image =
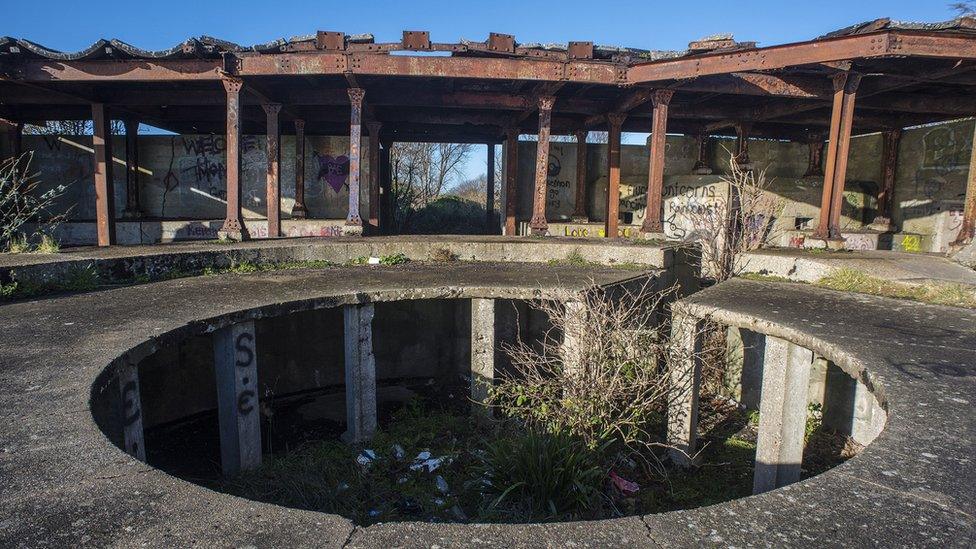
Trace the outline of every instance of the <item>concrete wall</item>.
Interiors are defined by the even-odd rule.
[[[911,251],[943,251],[958,232],[961,222],[974,122],[967,120],[906,130],[900,142],[892,217],[903,235],[894,238],[896,248]],[[223,136],[204,135],[140,136],[140,194],[143,210],[149,218],[217,220],[224,216],[225,145]],[[822,177],[802,177],[807,168],[808,147],[804,144],[753,139],[748,147],[754,167],[766,170],[771,192],[782,199],[783,207],[774,232],[785,235],[774,242],[785,245],[802,242],[788,232],[816,227],[823,184]],[[685,136],[667,136],[664,186],[666,232],[670,238],[682,239],[690,228],[681,211],[689,207],[709,207],[722,200],[721,174],[725,172],[734,139],[712,139],[708,150],[713,176],[690,176],[697,154],[695,139]],[[34,168],[46,189],[61,183],[69,188],[55,209],[71,209],[71,220],[94,220],[94,199],[90,137],[25,136],[24,149],[35,151]],[[346,217],[348,198],[348,137],[307,137],[306,142],[306,202],[311,218],[342,220]],[[842,222],[846,232],[863,230],[876,214],[875,196],[880,185],[882,138],[877,134],[852,138]],[[547,211],[550,222],[568,222],[576,203],[576,143],[555,141],[550,147]],[[629,226],[643,221],[648,168],[647,146],[624,145],[621,156],[621,205],[623,237],[637,235]],[[245,219],[265,217],[265,137],[245,135],[242,141],[243,204]],[[603,222],[606,210],[607,152],[606,144],[587,144],[587,208],[592,222]],[[521,222],[531,218],[536,143],[522,141],[519,154],[517,216]],[[283,217],[288,218],[294,199],[294,137],[282,136],[281,187]],[[120,215],[125,203],[123,139],[115,137],[116,209]],[[368,165],[362,165],[361,217],[368,213]],[[557,227],[558,234],[583,236],[581,228]],[[363,158],[368,158],[368,140],[363,140]]]
[[[896,247],[908,251],[944,251],[960,229],[974,125],[973,119],[905,130],[899,148],[892,218],[902,233],[910,233],[895,239]],[[749,144],[750,159],[757,170],[765,169],[770,191],[780,199],[783,208],[774,230],[777,244],[790,245],[790,231],[815,229],[818,219],[824,178],[806,176],[809,148],[802,143],[752,139]],[[677,240],[686,236],[691,227],[682,214],[689,207],[713,207],[724,200],[725,190],[721,174],[727,173],[729,152],[734,147],[734,139],[712,138],[708,153],[713,175],[703,176],[690,175],[698,151],[694,138],[685,136],[667,136],[664,188],[666,235]],[[863,231],[876,215],[876,195],[881,183],[882,139],[879,133],[852,138],[841,223],[846,231]],[[576,143],[555,142],[550,145],[547,215],[551,222],[568,223],[576,202]],[[621,155],[621,236],[636,236],[625,224],[639,225],[643,221],[648,169],[648,147],[624,144]],[[591,222],[605,221],[607,177],[607,145],[587,144],[587,206]],[[517,214],[520,222],[531,218],[536,142],[521,142],[519,156],[519,188]],[[584,228],[558,224],[555,232],[562,236],[583,236]],[[856,236],[853,245],[862,244]]]
[[[151,218],[208,220],[224,218],[226,187],[225,138],[218,135],[139,136],[140,199],[143,212]],[[71,220],[93,220],[95,203],[90,136],[24,136],[24,148],[34,152],[32,170],[37,173],[44,189],[64,184],[68,189],[55,205],[58,212],[70,208]],[[310,137],[306,138],[305,197],[310,218],[345,219],[348,209],[348,137]],[[242,136],[242,201],[245,219],[266,217],[266,142],[264,136]],[[281,136],[281,193],[283,218],[290,215],[295,195],[295,136]],[[115,137],[113,143],[116,214],[120,216],[125,206],[124,137]],[[368,164],[362,164],[361,215],[365,218],[368,212]],[[368,140],[364,139],[362,157],[368,159]]]

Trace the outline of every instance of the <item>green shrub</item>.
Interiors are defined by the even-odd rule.
[[[547,433],[531,430],[520,434],[490,442],[484,458],[485,493],[488,498],[487,514],[501,514],[514,521],[582,519],[599,516],[607,473],[601,465],[601,453],[607,445],[592,451],[583,443],[565,433]]]
[[[26,236],[27,235],[20,234],[11,238],[6,249],[8,253],[26,253],[30,251],[30,245]]]
[[[380,258],[380,264],[385,265],[398,265],[407,263],[410,259],[403,253],[394,253],[396,254],[385,255]]]

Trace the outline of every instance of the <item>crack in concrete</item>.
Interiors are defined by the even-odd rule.
[[[644,525],[647,532],[647,536],[650,542],[656,546],[662,548],[667,546],[667,544],[661,542],[656,539],[653,534],[653,530],[650,525],[646,520],[644,515],[640,515],[639,518],[640,522]]]
[[[354,534],[359,530],[359,526],[355,525],[349,532],[345,540],[341,546],[344,549],[349,545]]]

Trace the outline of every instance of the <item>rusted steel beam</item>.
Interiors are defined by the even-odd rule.
[[[713,171],[710,166],[708,157],[709,139],[708,134],[699,130],[696,134],[696,140],[697,158],[692,170],[692,174],[699,175],[710,175]]]
[[[840,137],[842,112],[844,105],[844,89],[849,73],[838,73],[832,77],[834,92],[829,130],[826,163],[824,171],[821,202],[818,226],[814,232],[812,237],[826,241],[831,238],[830,225],[830,216],[833,188],[833,180],[837,162],[837,143]]]
[[[807,143],[809,151],[808,162],[808,166],[806,171],[804,177],[824,176],[823,161],[823,156],[825,145],[824,136],[816,132],[811,132],[807,139]]]
[[[371,53],[330,54],[301,52],[297,53],[270,55],[243,55],[238,57],[238,76],[280,75],[339,75],[346,74],[462,78],[590,82],[608,84],[621,84],[624,73],[618,65],[600,61],[554,61],[541,59],[456,57],[429,57],[386,55],[378,55]]]
[[[115,222],[114,191],[112,172],[112,146],[111,122],[107,115],[105,105],[101,103],[93,103],[91,107],[92,113],[93,129],[94,173],[97,242],[98,246],[107,246],[114,245],[116,240]]]
[[[855,87],[859,80],[853,74],[839,73],[833,76],[833,84],[835,89],[828,140],[828,147],[818,227],[812,237],[826,241],[840,239],[839,225],[834,220],[832,211],[834,204],[842,199],[843,187],[843,176],[841,176],[840,191],[841,196],[837,201],[833,195],[838,192],[837,187],[838,174],[841,169],[841,158],[848,150],[840,145],[844,138],[845,127],[849,138],[851,117],[847,115],[848,108],[853,112],[853,103],[848,102],[846,88],[849,80],[854,80]],[[846,170],[846,158],[842,165]]]
[[[547,233],[548,227],[546,216],[547,188],[552,108],[555,100],[554,96],[544,96],[539,99],[539,120],[533,203],[533,213],[530,223],[532,234],[543,235]]]
[[[653,117],[649,155],[649,169],[646,196],[646,203],[645,216],[640,231],[642,233],[663,233],[663,213],[662,209],[663,193],[663,184],[668,108],[669,103],[673,95],[673,90],[663,89],[655,91],[652,97],[653,107]]]
[[[291,216],[296,219],[303,219],[307,217],[307,209],[304,202],[305,180],[305,121],[301,119],[294,120],[295,130],[295,202],[292,209]]]
[[[608,178],[605,229],[605,238],[618,238],[619,216],[621,137],[621,130],[627,115],[623,113],[612,113],[607,115],[609,131],[608,136]]]
[[[486,198],[486,234],[495,234],[494,218],[495,184],[495,143],[488,143],[487,148]]]
[[[829,99],[831,93],[830,88],[822,78],[805,76],[781,76],[770,74],[764,74],[741,72],[736,73],[708,76],[685,82],[680,85],[680,90],[689,92],[760,96],[783,96],[788,97]]]
[[[267,128],[266,132],[267,146],[267,186],[266,190],[268,238],[276,238],[281,236],[280,193],[280,140],[279,115],[282,105],[273,103],[263,105],[267,118]]]
[[[856,93],[861,77],[859,73],[851,73],[847,79],[844,91],[840,131],[837,143],[837,153],[836,166],[833,176],[833,188],[831,194],[832,201],[831,205],[829,230],[831,234],[836,236],[835,240],[843,240],[840,234],[840,218],[843,204],[847,165],[849,157],[851,133],[854,115],[854,108]]]
[[[954,246],[961,246],[970,243],[976,235],[976,133],[974,133],[974,138],[967,180],[963,210],[963,222],[956,240],[951,244]]]
[[[393,211],[392,177],[391,168],[391,149],[393,145],[393,141],[385,136],[380,142],[379,168],[381,192],[380,195],[380,228],[382,234],[388,234],[392,231]]]
[[[902,129],[892,129],[882,133],[883,142],[882,163],[882,174],[881,183],[877,197],[877,204],[878,208],[877,215],[871,224],[879,227],[890,228],[891,224],[891,208],[893,201],[895,180],[898,155],[898,150]]]
[[[242,219],[240,167],[241,109],[240,100],[240,92],[244,82],[236,78],[226,77],[222,81],[227,96],[226,113],[226,132],[225,136],[226,148],[226,210],[225,219],[220,231],[221,236],[237,240],[247,239],[249,235]]]
[[[49,60],[31,61],[11,65],[7,76],[10,80],[34,82],[65,81],[164,81],[207,80],[216,81],[221,78],[220,70],[223,66],[221,60],[139,60],[74,61],[70,62]]]
[[[750,164],[749,151],[748,152],[749,139],[752,127],[751,122],[741,121],[734,125],[736,136],[736,151],[734,156],[734,160],[739,166],[746,167]]]
[[[589,132],[585,130],[578,130],[575,132],[576,146],[576,191],[575,196],[574,211],[572,215],[572,220],[576,222],[584,222],[588,221],[588,217],[586,205],[587,189],[586,191],[587,168],[587,145],[586,140]]]
[[[126,190],[126,205],[122,213],[122,218],[134,219],[142,216],[140,201],[139,176],[138,133],[139,121],[132,118],[124,119],[125,135]]]
[[[517,177],[518,173],[518,138],[519,132],[517,128],[511,127],[506,130],[506,137],[504,158],[505,164],[505,185],[506,192],[504,209],[505,223],[505,235],[511,236],[516,234]]]
[[[380,211],[380,133],[382,125],[380,122],[372,121],[366,123],[369,138],[368,145],[369,149],[368,154],[369,188],[369,224],[372,230],[378,234],[381,226]]]
[[[362,129],[362,110],[365,91],[360,88],[350,88],[348,92],[350,103],[349,157],[349,184],[348,213],[345,224],[351,226],[362,226],[362,221],[360,215],[360,166],[361,162],[360,156]]]
[[[731,52],[719,52],[630,66],[627,72],[627,81],[632,84],[692,78],[708,75],[735,72],[779,69],[792,66],[888,56],[906,56],[960,59],[976,59],[976,39],[971,37],[940,34],[910,33],[902,31],[885,31]]]

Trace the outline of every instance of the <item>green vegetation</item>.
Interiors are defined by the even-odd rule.
[[[35,250],[38,253],[42,253],[51,254],[60,252],[60,243],[52,237],[46,234],[42,234],[40,241]]]
[[[817,281],[815,285],[835,290],[868,294],[901,299],[908,299],[932,304],[971,308],[976,308],[976,291],[971,287],[959,284],[929,282],[917,285],[901,283],[874,277],[858,270],[843,268]]]
[[[408,257],[403,253],[398,253],[386,255],[380,257],[380,264],[385,265],[399,265],[404,264],[410,261]]]
[[[55,280],[41,282],[27,281],[13,281],[9,283],[0,285],[0,300],[4,301],[28,298],[57,293],[90,291],[97,288],[100,283],[98,273],[92,265],[81,267],[70,267],[64,275]]]
[[[776,275],[768,275],[757,273],[742,273],[738,277],[748,280],[771,282],[786,282],[790,283],[795,282],[788,278]]]
[[[27,253],[31,251],[31,248],[26,235],[20,234],[11,238],[7,247],[7,252],[12,254]]]

